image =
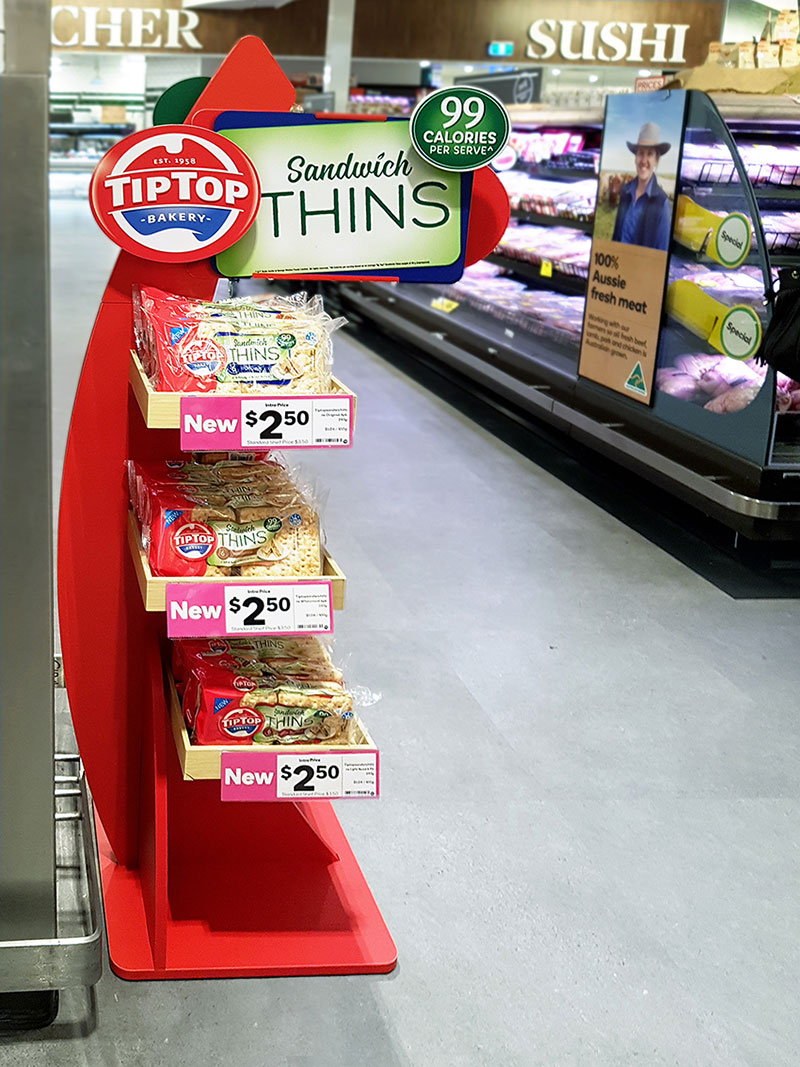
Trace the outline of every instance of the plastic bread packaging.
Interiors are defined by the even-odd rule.
[[[301,293],[288,297],[275,295],[263,300],[243,299],[200,301],[144,286],[133,288],[134,331],[139,358],[156,391],[229,394],[262,393],[326,394],[331,391],[332,333],[346,322],[343,318],[333,319],[323,311],[322,299]]]
[[[158,487],[190,489],[194,487],[205,487],[211,493],[215,486],[223,487],[229,485],[292,485],[291,476],[285,465],[277,456],[265,452],[248,454],[228,453],[201,454],[188,459],[141,462],[129,460],[127,464],[130,497],[134,512],[141,524],[148,522],[147,503],[151,491]]]
[[[276,635],[260,637],[189,639],[171,641],[170,664],[172,675],[180,692],[187,678],[196,667],[216,666],[252,677],[270,674],[307,680],[342,682],[342,671],[332,663],[329,645],[316,636],[287,637]]]
[[[269,745],[311,744],[346,745],[352,743],[354,722],[353,698],[340,681],[310,681],[284,676],[265,674],[256,676],[226,669],[217,665],[195,665],[183,686],[182,709],[184,720],[195,744],[236,745],[264,744]]]
[[[234,463],[227,460],[210,466],[177,461],[127,462],[128,482],[131,505],[141,530],[143,547],[148,548],[151,526],[162,494],[176,490],[198,503],[222,505],[235,501],[243,503],[255,494],[273,488],[296,493],[296,487],[289,472],[280,463],[266,460],[256,463]]]
[[[240,496],[224,499],[199,489],[190,491],[160,489],[153,494],[148,504],[150,520],[146,538],[149,562],[154,574],[167,577],[240,576],[266,580],[272,577],[296,577],[321,575],[322,549],[318,512],[300,494],[242,487]]]
[[[318,576],[322,569],[322,539],[317,500],[310,486],[300,486],[285,467],[265,461],[258,463],[224,463],[221,470],[219,465],[181,464],[170,470],[167,464],[146,464],[129,461],[128,468],[132,505],[140,527],[142,543],[153,574],[165,577],[243,576],[266,580],[272,577]]]

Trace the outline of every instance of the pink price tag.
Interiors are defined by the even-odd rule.
[[[379,794],[379,754],[377,749],[333,749],[309,754],[295,753],[283,748],[270,751],[256,751],[244,747],[237,751],[222,751],[220,765],[221,801],[264,802],[310,800],[316,799],[377,798]]]
[[[241,399],[236,397],[212,396],[203,397],[183,396],[180,399],[180,423],[181,449],[187,451],[214,451],[237,450],[241,448]]]
[[[320,395],[248,396],[244,398],[214,395],[202,396],[181,396],[180,401],[180,425],[181,449],[187,451],[217,451],[249,449],[329,448],[348,447],[352,444],[353,396],[346,393]]]
[[[332,585],[328,578],[313,581],[270,583],[244,583],[198,582],[166,583],[167,636],[173,638],[280,634],[291,635],[324,634],[333,633]]]

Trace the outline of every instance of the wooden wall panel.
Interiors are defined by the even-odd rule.
[[[357,0],[353,55],[362,58],[382,58],[481,61],[487,59],[486,46],[490,40],[512,40],[515,44],[514,61],[526,61],[527,28],[538,18],[595,19],[601,24],[614,20],[690,24],[686,53],[687,66],[703,62],[709,41],[719,39],[724,11],[723,0],[543,0]],[[194,33],[204,52],[225,53],[240,36],[254,34],[262,38],[273,53],[280,55],[324,55],[328,0],[295,0],[282,8],[224,12],[199,11],[200,22]],[[55,42],[68,39],[81,24],[59,3],[52,6],[60,10],[54,21]],[[99,34],[100,48],[85,48],[80,42],[69,51],[122,51],[105,47],[106,34]],[[136,51],[173,54],[177,51],[200,53],[182,43],[181,49],[140,48]],[[158,7],[158,0],[127,0],[126,8]],[[181,9],[181,0],[161,0],[162,11]],[[125,13],[122,37],[129,38],[130,15]],[[100,6],[100,22],[105,21],[105,8],[96,0],[93,6]],[[164,28],[166,15],[159,24]]]
[[[113,0],[109,6],[97,0],[92,4],[65,5],[53,0],[53,50],[90,53],[132,51],[150,54],[168,55],[181,53],[198,55],[208,53],[225,54],[240,37],[251,34],[262,38],[273,53],[288,55],[324,55],[327,15],[327,0],[297,0],[283,8],[234,11],[198,11],[199,22],[193,34],[201,45],[200,49],[192,48],[182,39],[178,48],[163,48],[167,33],[167,11],[182,11],[182,0]],[[123,48],[108,47],[108,31],[97,30],[98,47],[84,45],[86,20],[81,9],[85,7],[100,8],[97,20],[98,26],[108,21],[107,6],[126,7],[122,22]],[[162,13],[155,22],[155,32],[162,36],[162,47],[132,48],[130,44],[131,9],[160,8]],[[65,48],[61,43],[74,37],[77,33],[79,39],[76,45]],[[71,12],[69,7],[76,7],[80,10],[77,20]]]
[[[645,3],[627,0],[489,0],[357,0],[353,55],[360,57],[426,58],[448,60],[487,61],[486,46],[490,40],[509,40],[515,43],[514,61],[524,61],[528,27],[538,18],[591,20],[604,24],[613,20],[689,24],[686,53],[687,66],[703,63],[710,40],[719,40],[725,8],[722,0],[651,0]]]

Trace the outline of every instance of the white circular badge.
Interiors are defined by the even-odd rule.
[[[715,241],[716,251],[720,261],[725,267],[736,267],[744,260],[749,252],[751,244],[751,231],[749,221],[743,214],[733,213],[723,219],[716,232]]]
[[[738,305],[732,308],[723,318],[720,330],[721,342],[726,355],[739,360],[745,360],[754,355],[760,346],[761,338],[761,325],[757,315],[752,309],[742,305]]]

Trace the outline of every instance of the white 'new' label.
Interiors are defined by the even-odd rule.
[[[241,401],[241,446],[246,448],[342,447],[351,444],[352,405],[350,396],[327,395],[316,397],[261,398]]]

